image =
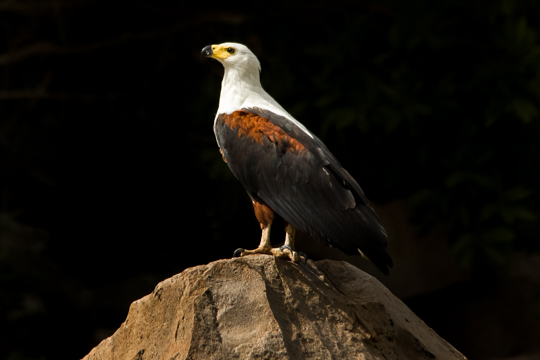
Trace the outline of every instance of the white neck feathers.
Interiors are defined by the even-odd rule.
[[[230,114],[236,111],[247,108],[260,108],[269,111],[286,118],[293,122],[311,137],[313,137],[309,131],[299,122],[296,120],[263,89],[260,82],[260,65],[258,59],[245,47],[245,52],[220,61],[223,65],[225,70],[222,85],[218,110],[216,115],[216,119],[221,114]]]
[[[229,114],[237,110],[244,108],[258,107],[264,109],[266,109],[288,118],[293,119],[262,87],[260,81],[259,70],[252,68],[243,69],[240,72],[237,68],[225,67],[225,72],[223,80],[219,105],[218,114],[226,113]]]

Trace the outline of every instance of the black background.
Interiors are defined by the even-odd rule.
[[[262,86],[292,114],[320,136],[379,208],[389,230],[397,227],[384,212],[390,204],[403,203],[413,238],[427,236],[434,228],[441,229],[453,260],[465,275],[462,282],[441,283],[441,289],[403,298],[421,318],[472,360],[509,356],[540,350],[534,340],[538,326],[524,324],[519,316],[538,319],[538,277],[523,288],[510,276],[518,258],[538,259],[538,191],[540,68],[540,29],[536,21],[540,10],[534,2],[489,1],[439,1],[277,2],[242,5],[209,2],[60,0],[0,2],[0,357],[8,359],[80,359],[123,322],[131,302],[151,292],[158,282],[190,267],[231,256],[236,247],[255,248],[260,235],[249,199],[220,158],[212,130],[223,71],[219,63],[199,58],[203,46],[234,40],[248,45],[262,62]],[[521,325],[503,322],[497,334],[483,340],[465,334],[477,334],[503,312]],[[405,244],[406,234],[391,231],[391,244]],[[389,278],[405,269],[391,246],[396,263]],[[303,248],[313,260],[326,256]],[[421,254],[430,254],[429,242],[423,242]],[[475,306],[490,312],[475,315]],[[510,302],[518,296],[520,311]],[[356,264],[358,260],[332,255]],[[506,338],[508,346],[496,344]]]

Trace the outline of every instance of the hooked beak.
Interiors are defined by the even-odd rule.
[[[201,57],[212,57],[213,54],[212,45],[208,45],[203,48],[201,52]]]

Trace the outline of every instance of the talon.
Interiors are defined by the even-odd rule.
[[[244,249],[243,248],[239,248],[235,250],[233,254],[233,258],[237,257],[238,254],[240,254],[239,257],[241,257],[243,252],[244,252]]]
[[[289,259],[294,263],[296,263],[299,261],[299,257],[297,252],[293,251],[291,247],[288,245],[284,245],[279,248],[279,251],[287,256],[288,255]],[[289,254],[286,254],[286,253],[282,250],[287,249],[289,250]],[[280,255],[279,257],[285,257],[281,255]]]
[[[306,254],[303,252],[298,252],[299,257],[304,259],[304,265],[308,264],[307,263],[307,259],[308,259]]]
[[[286,245],[284,245],[280,247],[279,250],[282,251],[285,249],[288,249],[291,253],[292,255],[293,251],[290,246]]]

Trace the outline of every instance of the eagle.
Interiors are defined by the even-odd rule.
[[[217,45],[209,45],[202,48],[201,56],[218,60],[223,65],[224,71],[218,108],[214,123],[214,133],[223,159],[251,198],[256,218],[261,226],[262,234],[259,246],[253,250],[237,249],[233,255],[268,254],[298,262],[301,256],[295,251],[294,242],[296,231],[304,232],[328,246],[337,248],[349,255],[360,255],[372,261],[384,274],[388,274],[393,262],[386,250],[389,237],[358,183],[342,166],[321,140],[280,106],[261,86],[260,77],[261,66],[256,56],[243,44],[228,42]],[[271,226],[276,214],[283,219],[285,226],[285,245],[273,249],[270,240]]]

